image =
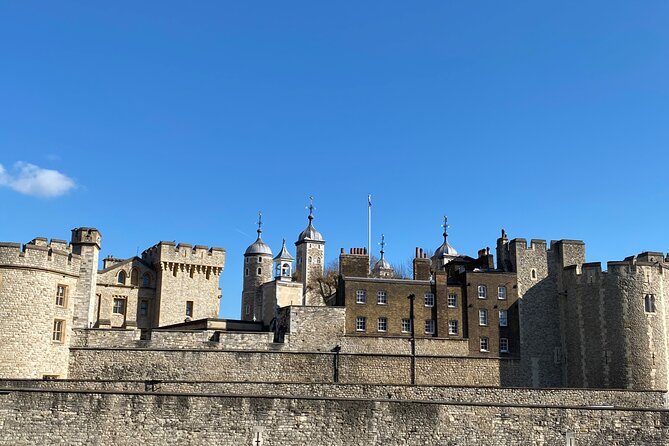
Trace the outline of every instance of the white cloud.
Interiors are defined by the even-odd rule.
[[[46,169],[40,167],[29,163],[22,162],[18,162],[14,164],[12,172],[8,172],[0,163],[0,186],[8,187],[22,194],[40,197],[54,197],[62,195],[74,188],[76,184],[74,180],[56,170]]]

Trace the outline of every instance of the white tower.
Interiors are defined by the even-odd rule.
[[[325,304],[319,291],[318,280],[323,275],[324,267],[324,246],[325,242],[322,236],[314,227],[312,223],[314,206],[313,205],[313,197],[310,196],[309,214],[308,218],[309,222],[307,228],[299,234],[298,240],[295,243],[296,249],[298,281],[302,282],[304,286],[303,297],[303,305],[312,306],[321,306]]]
[[[258,228],[257,231],[258,235],[256,241],[247,248],[244,255],[244,275],[242,299],[241,320],[259,320],[262,303],[262,297],[259,291],[260,286],[272,280],[272,250],[261,240],[262,226],[261,212],[259,212]]]

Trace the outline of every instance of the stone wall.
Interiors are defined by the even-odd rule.
[[[66,376],[69,356],[67,347],[73,323],[73,313],[76,302],[74,296],[77,283],[80,264],[80,256],[71,254],[71,248],[62,241],[52,240],[50,244],[43,238],[33,240],[22,249],[19,244],[0,243],[0,301],[2,302],[3,314],[0,318],[0,378],[41,378],[46,375],[62,377]],[[55,298],[59,284],[64,287],[65,293],[63,305],[59,305]],[[54,324],[55,320],[62,321],[62,336],[54,341]]]
[[[168,349],[71,348],[69,379],[143,379],[180,380],[330,383],[335,381],[335,364],[338,364],[338,382],[346,383],[411,384],[411,357],[407,355],[367,354],[336,354],[327,352],[256,351]],[[518,361],[505,359],[417,356],[415,360],[416,382],[422,384],[454,385],[515,386],[523,385],[522,376],[518,369]]]
[[[564,445],[570,436],[579,445],[666,445],[669,438],[669,414],[663,410],[588,409],[564,406],[481,404],[371,399],[244,397],[163,394],[64,392],[15,390],[0,396],[0,444],[29,445],[38,443],[59,444],[196,444],[282,446],[313,444],[339,446],[381,444],[386,445],[503,444]]]
[[[476,386],[385,385],[367,384],[353,384],[254,382],[190,381],[163,381],[147,383],[143,380],[125,380],[121,381],[99,380],[0,380],[0,390],[18,388],[52,390],[155,392],[166,393],[191,393],[294,397],[310,397],[372,399],[387,399],[476,403],[543,405],[592,407],[611,406],[630,408],[667,408],[667,392],[588,389],[530,389]]]

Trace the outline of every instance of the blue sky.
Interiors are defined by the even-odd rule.
[[[666,1],[515,2],[275,2],[20,2],[0,2],[0,240],[26,242],[36,236],[68,238],[71,227],[94,226],[103,232],[103,253],[127,258],[162,239],[226,247],[228,258],[222,281],[224,317],[238,318],[244,248],[254,241],[257,211],[264,211],[264,238],[276,253],[284,237],[292,244],[306,224],[308,195],[315,196],[315,226],[326,236],[326,260],[334,260],[340,248],[366,245],[366,196],[374,195],[373,238],[386,234],[388,259],[406,261],[416,245],[432,250],[441,243],[441,215],[449,214],[451,243],[461,252],[471,255],[484,246],[493,247],[502,227],[513,237],[585,239],[588,261],[614,260],[645,250],[669,250],[666,166],[669,159],[669,5]]]

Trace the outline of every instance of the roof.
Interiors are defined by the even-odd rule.
[[[286,243],[284,238],[283,242],[282,247],[280,251],[276,257],[275,256],[274,260],[288,260],[292,261],[294,259],[293,258],[286,248]]]
[[[255,242],[249,246],[246,250],[244,255],[258,255],[256,254],[265,255],[272,255],[272,251],[268,245],[264,243],[259,235]]]
[[[323,242],[324,240],[320,232],[315,229],[312,223],[312,217],[310,214],[309,219],[309,223],[306,229],[301,232],[296,243],[296,244],[301,242],[308,241],[314,241]]]

